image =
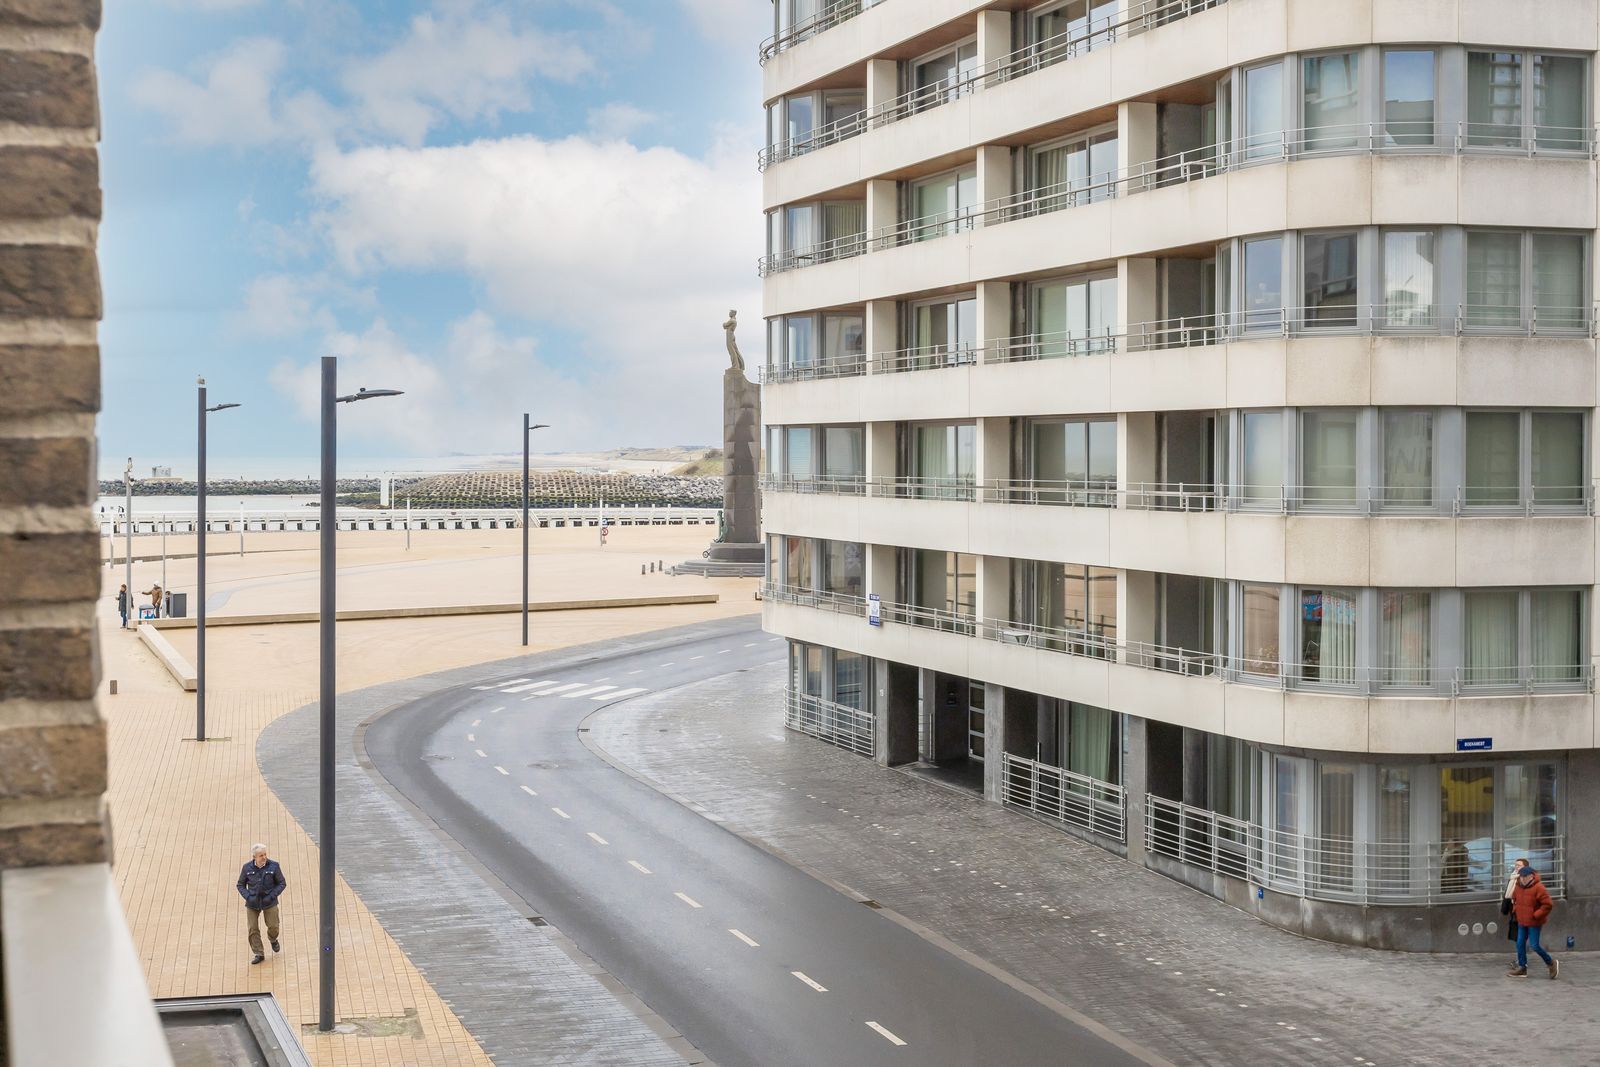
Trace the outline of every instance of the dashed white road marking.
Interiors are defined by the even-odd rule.
[[[629,675],[636,675],[640,673],[643,673],[643,669],[639,669],[628,672]]]
[[[471,725],[474,727],[481,725],[481,719],[474,719]]]
[[[742,646],[746,648],[755,647],[757,643],[752,641],[751,643],[747,643]]]
[[[520,788],[526,793],[531,796],[537,797],[539,795],[535,790],[523,784]]]
[[[730,649],[722,649],[724,650],[719,650],[718,655],[725,654],[730,654],[732,650]]]
[[[759,947],[759,943],[747,935],[736,929],[729,929],[728,932],[750,947]]]
[[[475,749],[476,754],[481,758],[487,758],[486,753],[481,749]]]
[[[613,685],[595,685],[560,694],[562,699],[574,699],[615,690],[617,687]]]
[[[629,860],[628,864],[642,874],[648,875],[653,873],[642,864],[635,860]]]
[[[867,1021],[866,1025],[881,1036],[896,1046],[906,1046],[906,1042],[878,1023],[873,1021]]]
[[[503,767],[499,765],[495,765],[494,769],[504,776],[509,776],[509,772]]]
[[[465,736],[469,742],[475,742],[476,740],[474,733],[469,733]]]
[[[791,971],[792,975],[817,992],[825,992],[828,990],[821,984],[800,971]]]
[[[676,897],[692,908],[698,909],[703,906],[682,892],[674,892]]]
[[[507,686],[530,682],[530,678],[515,678],[513,679],[505,680],[490,686],[473,687],[479,689],[498,689],[504,686]]]
[[[675,661],[670,661],[657,665],[660,667],[670,667],[675,665]]]
[[[504,706],[501,706],[490,709],[490,714],[496,714],[504,710]]]
[[[479,685],[477,686],[472,686],[471,689],[478,691],[488,691],[496,688],[492,686]]]
[[[770,642],[774,642],[783,640],[783,637],[772,637],[767,640]]]
[[[592,832],[588,832],[587,836],[594,841],[597,845],[604,846],[609,845],[608,841],[596,833]]]
[[[646,688],[636,687],[618,690],[614,692],[596,695],[590,698],[597,701],[602,700],[608,700],[625,698],[645,692]]]
[[[564,819],[569,819],[572,817],[566,812],[558,807],[552,807],[551,810],[560,817]]]
[[[701,659],[705,658],[704,655],[697,655],[689,658],[691,662],[692,661]]]

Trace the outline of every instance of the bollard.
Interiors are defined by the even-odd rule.
[[[111,679],[109,682],[109,695],[117,695],[118,691],[118,683],[116,679]]]
[[[641,564],[641,575],[646,575],[646,566],[643,564]]]

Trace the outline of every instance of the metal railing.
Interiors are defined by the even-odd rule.
[[[805,588],[779,583],[767,582],[761,587],[762,599],[831,611],[836,613],[863,616],[867,614],[867,601],[865,597],[853,594]]]
[[[917,605],[885,602],[881,606],[881,615],[885,623],[895,623],[972,636],[978,629],[979,620],[974,614],[943,608],[928,607]]]
[[[868,251],[870,243],[869,237],[864,231],[829,239],[806,246],[772,253],[762,257],[758,262],[758,273],[761,278],[803,267],[857,257]]]
[[[870,496],[884,498],[933,500],[971,502],[976,499],[976,480],[970,476],[942,477],[896,476],[892,477],[875,477],[867,480]]]
[[[803,135],[784,139],[762,149],[758,154],[758,170],[762,171],[775,164],[856,136],[868,129],[870,125],[863,105],[862,109],[815,127]]]
[[[1492,835],[1453,841],[1376,842],[1285,832],[1152,795],[1146,797],[1146,847],[1150,852],[1242,880],[1251,880],[1285,894],[1312,899],[1366,904],[1427,905],[1499,900],[1503,893],[1515,858],[1529,858],[1553,897],[1565,897],[1565,844],[1563,835],[1503,837]]]
[[[1126,801],[1124,787],[1008,753],[1002,753],[1002,800],[1006,804],[1095,835],[1121,842],[1126,842]]]
[[[813,495],[835,495],[858,496],[867,494],[867,481],[864,474],[844,475],[815,475],[801,476],[786,474],[765,473],[759,476],[759,487],[765,491]]]
[[[790,729],[870,758],[876,754],[875,716],[839,703],[785,689],[785,725]]]
[[[979,501],[990,503],[1107,508],[1117,507],[1119,493],[1114,479],[1013,479],[984,479],[979,488]]]
[[[762,368],[761,377],[763,383],[768,384],[858,376],[866,372],[865,361],[867,357],[856,354],[837,358],[791,364],[784,366],[768,364]]]
[[[865,10],[886,0],[836,0],[814,14],[767,38],[759,45],[758,62],[762,66],[774,56],[800,43],[856,16]]]

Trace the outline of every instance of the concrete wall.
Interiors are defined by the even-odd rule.
[[[106,730],[96,705],[98,666],[93,619],[100,583],[98,538],[88,511],[94,496],[95,418],[101,399],[96,325],[102,311],[95,245],[101,205],[97,158],[98,116],[93,48],[100,17],[99,0],[0,0],[0,472],[0,717],[0,867],[82,864],[108,860],[111,842],[102,797],[106,787]]]

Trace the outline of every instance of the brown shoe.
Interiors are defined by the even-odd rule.
[[[1506,973],[1508,977],[1527,977],[1528,973],[1526,967],[1522,967],[1514,967]]]
[[[1549,977],[1553,980],[1557,979],[1559,971],[1559,960],[1553,959],[1548,965]]]

